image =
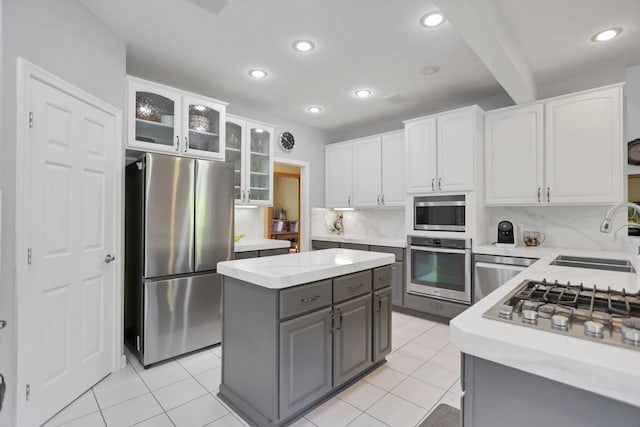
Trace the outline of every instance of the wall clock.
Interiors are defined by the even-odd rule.
[[[280,147],[285,151],[292,151],[294,147],[295,143],[295,140],[293,135],[289,132],[285,131],[280,134],[279,141]]]
[[[640,137],[629,142],[628,143],[628,163],[632,165],[640,165]]]

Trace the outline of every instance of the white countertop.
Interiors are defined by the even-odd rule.
[[[407,247],[407,241],[405,237],[404,239],[398,238],[375,237],[352,235],[313,235],[311,240],[320,240],[336,242],[352,243],[357,244],[372,245],[403,248]]]
[[[234,250],[236,252],[243,252],[259,250],[267,250],[272,249],[285,248],[290,247],[290,242],[287,240],[265,239],[260,239],[248,240],[242,239],[236,243],[235,241]]]
[[[391,254],[344,249],[327,249],[321,250],[274,256],[221,262],[217,264],[217,273],[255,284],[269,289],[283,289],[293,286],[343,275],[391,264],[395,261],[395,256]]]
[[[640,407],[640,349],[626,348],[575,338],[551,332],[483,318],[484,313],[526,279],[539,280],[543,279],[589,285],[633,292],[640,290],[640,274],[605,271],[548,265],[558,255],[577,255],[591,257],[625,259],[631,260],[636,270],[640,271],[638,258],[625,253],[551,248],[517,248],[513,249],[487,248],[499,252],[487,252],[482,248],[475,248],[473,252],[506,255],[540,257],[540,260],[452,320],[450,324],[451,339],[463,352],[598,394],[636,406]]]

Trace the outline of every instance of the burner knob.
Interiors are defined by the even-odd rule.
[[[523,322],[528,323],[537,323],[538,314],[537,311],[531,310],[523,310],[522,313],[522,318]]]
[[[569,319],[567,316],[556,314],[551,317],[551,319],[552,327],[558,329],[568,329]]]
[[[640,345],[640,322],[636,321],[631,321],[627,320],[622,322],[622,333],[623,341],[630,344],[638,346]]]
[[[591,321],[587,321],[584,323],[585,333],[586,335],[599,338],[603,336],[604,326],[603,324],[597,322]]]
[[[502,317],[510,319],[512,318],[513,308],[513,307],[509,305],[504,304],[500,306],[499,311],[499,316]]]

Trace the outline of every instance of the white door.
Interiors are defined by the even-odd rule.
[[[543,103],[494,113],[487,113],[485,117],[485,182],[486,188],[485,199],[487,205],[535,205],[543,203],[543,149],[544,145],[543,124]]]
[[[413,122],[406,124],[405,128],[406,148],[406,165],[407,169],[406,176],[406,191],[410,193],[423,192],[431,192],[436,191],[436,147],[437,143],[436,134],[436,118],[432,117],[418,122]]]
[[[352,207],[352,143],[347,143],[331,144],[325,147],[325,204],[327,208],[342,207]]]
[[[405,197],[406,193],[405,184],[405,151],[404,132],[399,132],[382,136],[382,202],[384,206],[405,206]]]
[[[622,90],[619,86],[607,89],[554,99],[545,104],[545,163],[546,189],[544,196],[548,203],[557,204],[613,203],[624,200],[622,192],[623,185]]]
[[[354,206],[359,207],[373,207],[381,205],[381,182],[382,178],[381,173],[381,141],[380,137],[374,137],[357,140],[353,142],[353,188]]]
[[[26,287],[18,306],[22,333],[19,337],[19,371],[23,373],[21,378],[30,388],[30,398],[25,404],[21,420],[25,425],[39,425],[111,372],[114,349],[114,289],[117,269],[114,262],[106,262],[106,256],[114,254],[116,213],[114,164],[117,137],[116,117],[31,77],[28,83],[27,107],[33,114],[33,127],[27,131],[28,146],[26,150],[25,197],[26,202],[25,225],[27,243],[32,252],[30,265],[26,268]]]
[[[437,118],[437,133],[438,137],[437,156],[438,174],[436,186],[439,191],[468,191],[473,190],[475,129],[474,112],[471,108],[465,110],[443,115]]]

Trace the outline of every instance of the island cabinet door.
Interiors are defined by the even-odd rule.
[[[334,306],[334,387],[341,385],[372,365],[372,302],[371,293],[365,295]]]
[[[391,309],[392,303],[391,299],[392,291],[390,287],[374,292],[373,301],[373,358],[374,362],[381,361],[385,356],[391,352]]]
[[[332,319],[331,307],[328,307],[280,324],[280,410],[279,419],[282,420],[295,413],[329,392],[332,388],[332,341],[331,337]]]

